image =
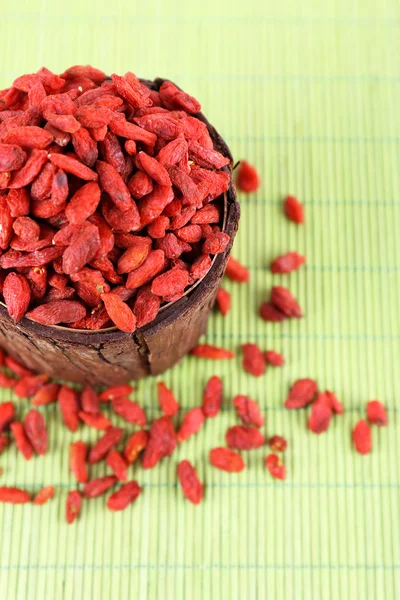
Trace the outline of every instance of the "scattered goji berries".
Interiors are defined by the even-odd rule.
[[[246,344],[242,345],[243,359],[242,364],[245,371],[251,374],[256,377],[258,377],[264,374],[266,370],[266,362],[263,354],[259,347],[255,344],[251,343]]]
[[[203,498],[203,485],[198,477],[195,469],[191,463],[187,460],[182,460],[178,465],[177,471],[178,477],[184,495],[192,504],[199,504]]]
[[[274,286],[271,291],[271,301],[273,305],[285,315],[289,318],[301,318],[303,314],[302,310],[297,301],[291,292],[287,288],[280,286]]]
[[[249,270],[236,259],[230,256],[227,263],[225,274],[230,279],[239,283],[247,283],[250,277]]]
[[[304,209],[303,205],[299,202],[297,198],[289,195],[286,198],[284,202],[284,211],[288,219],[298,224],[304,223]]]
[[[118,444],[122,440],[123,432],[122,428],[109,427],[106,432],[95,444],[90,451],[89,456],[89,463],[94,464],[102,460],[114,446]]]
[[[50,499],[54,497],[55,491],[55,487],[53,486],[47,486],[43,488],[42,488],[34,498],[33,500],[33,504],[38,505],[42,505],[49,501]]]
[[[115,492],[108,498],[107,502],[107,506],[110,511],[119,511],[124,509],[135,501],[141,493],[142,489],[136,481],[131,481],[121,486],[121,488]]]
[[[260,178],[258,173],[254,166],[245,160],[241,160],[237,173],[236,182],[239,189],[244,192],[248,193],[256,191],[259,187],[260,183]]]
[[[298,269],[304,264],[306,260],[304,256],[296,252],[290,252],[276,258],[271,264],[271,272],[275,274],[282,274],[289,273]]]
[[[243,471],[245,467],[244,461],[241,455],[229,448],[223,447],[218,447],[211,450],[209,454],[209,457],[211,465],[221,470],[232,473],[235,473]]]
[[[282,355],[274,350],[270,350],[265,352],[265,358],[268,364],[272,366],[278,367],[282,366],[285,362],[285,361]]]
[[[249,427],[242,425],[236,425],[229,428],[226,433],[226,443],[230,448],[242,450],[248,450],[260,447],[265,444],[265,439],[262,433],[257,428]]]
[[[361,454],[369,454],[372,449],[372,442],[370,425],[364,420],[360,420],[356,425],[353,430],[352,435],[354,446],[357,452]]]
[[[373,400],[367,403],[367,418],[370,423],[380,426],[385,426],[388,424],[388,420],[386,410],[383,404],[378,400]]]
[[[221,378],[217,376],[212,376],[208,381],[205,387],[203,395],[203,402],[202,409],[204,414],[206,418],[214,418],[219,412],[222,404],[223,396],[223,386]]]
[[[230,310],[231,306],[231,296],[229,292],[223,288],[219,288],[217,292],[216,299],[217,306],[219,310],[223,316],[226,316]]]
[[[286,471],[285,466],[283,462],[278,455],[274,454],[269,454],[265,460],[265,464],[272,477],[277,479],[284,480],[286,477]]]
[[[88,449],[87,444],[82,441],[78,440],[70,445],[70,469],[75,478],[77,482],[82,483],[86,483],[88,480],[88,471],[86,462]]]
[[[165,416],[173,417],[178,411],[180,407],[173,393],[163,382],[159,382],[157,385],[158,398],[159,404],[161,410]]]
[[[1,486],[0,489],[0,502],[6,503],[17,504],[27,503],[31,501],[30,493],[18,488],[14,487]]]
[[[48,435],[44,419],[41,413],[36,410],[30,410],[24,420],[24,430],[33,448],[38,455],[42,455],[46,454],[48,446]]]
[[[158,83],[158,91],[129,72],[122,76],[113,73],[110,80],[100,71],[92,67],[75,66],[58,76],[45,69],[16,79],[10,89],[2,92],[5,108],[0,126],[0,166],[2,194],[0,201],[0,268],[8,270],[2,288],[3,298],[12,319],[17,323],[24,315],[42,325],[58,325],[94,329],[113,326],[130,333],[155,319],[161,304],[176,301],[212,267],[211,255],[223,253],[231,239],[222,229],[223,213],[218,198],[228,190],[231,180],[228,158],[214,148],[213,131],[197,115],[201,108],[199,102],[168,81]],[[153,294],[148,309],[143,302],[119,297],[118,285],[139,291],[148,284]],[[184,253],[188,270],[174,269],[173,261]],[[105,315],[99,320],[92,318],[92,310],[105,308]],[[56,274],[63,276],[63,288],[53,286]],[[130,236],[131,244],[125,246],[124,235]],[[247,188],[255,186],[246,174]]]
[[[182,442],[185,441],[194,434],[198,432],[203,424],[205,419],[205,414],[201,408],[197,407],[191,409],[186,413],[184,417],[180,428],[177,433],[176,437],[178,442]]]
[[[246,396],[242,395],[236,395],[233,400],[233,404],[239,417],[245,425],[252,425],[258,428],[262,427],[264,423],[264,418],[260,410],[258,403],[250,398]]]
[[[85,498],[95,498],[100,496],[106,493],[118,480],[116,476],[107,475],[107,476],[100,477],[92,480],[86,483],[83,488],[82,493]]]
[[[284,406],[288,409],[296,409],[303,408],[312,402],[318,390],[317,384],[313,379],[306,378],[295,381],[291,388],[287,399]]]
[[[121,481],[126,481],[127,477],[127,470],[128,464],[118,451],[113,448],[108,454],[106,459],[106,463],[111,469],[117,478]]]
[[[163,458],[170,455],[175,450],[177,443],[174,427],[170,417],[165,416],[153,421],[150,430],[150,437],[145,449],[142,464],[144,469],[152,468]]]

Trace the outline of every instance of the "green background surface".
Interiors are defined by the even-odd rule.
[[[143,77],[169,77],[201,100],[205,113],[226,139],[236,159],[246,158],[258,165],[263,184],[256,194],[241,198],[242,220],[233,254],[249,266],[252,278],[248,287],[226,282],[233,295],[233,308],[227,319],[215,314],[211,319],[206,341],[235,350],[237,359],[219,364],[188,358],[162,378],[173,388],[183,407],[198,405],[206,379],[215,372],[223,377],[225,388],[224,411],[156,470],[134,473],[145,490],[135,505],[119,515],[106,512],[103,498],[84,503],[81,521],[70,527],[64,523],[64,501],[73,481],[68,468],[68,444],[74,439],[94,440],[98,436],[86,430],[73,436],[63,428],[55,408],[46,409],[51,441],[49,455],[26,463],[13,448],[0,458],[3,482],[37,491],[45,484],[57,485],[57,498],[44,508],[0,506],[0,597],[7,599],[210,599],[395,599],[400,592],[399,492],[400,488],[399,431],[400,237],[399,153],[400,137],[400,4],[394,0],[335,0],[162,2],[21,0],[9,4],[2,0],[0,26],[0,87],[7,87],[15,77],[44,65],[58,72],[74,63],[91,63],[108,72],[131,70]],[[224,474],[208,466],[208,449],[223,444],[226,427],[236,422],[230,399],[239,392],[255,397],[266,411],[266,434],[283,433],[289,440],[286,483],[273,481],[263,467],[264,448],[246,455],[247,469],[239,475]],[[285,412],[283,404],[289,383],[301,376],[316,377],[321,387],[334,389],[345,404],[345,412],[322,437],[307,432],[305,412]],[[306,318],[280,325],[266,324],[257,317],[257,309],[274,282],[288,284],[306,310]],[[351,428],[364,414],[365,402],[377,396],[388,405],[390,427],[373,431],[374,452],[367,457],[358,456],[351,447]],[[249,341],[284,352],[288,364],[257,380],[244,373],[240,364],[240,344]],[[205,502],[197,508],[184,501],[176,483],[176,463],[183,458],[192,459],[206,485]],[[308,266],[294,275],[272,277],[267,267],[272,257],[289,249],[306,253]],[[297,195],[306,205],[307,226],[299,228],[282,217],[281,200],[288,191]],[[155,380],[140,381],[136,395],[152,416],[157,415]],[[17,401],[23,415],[28,402]]]

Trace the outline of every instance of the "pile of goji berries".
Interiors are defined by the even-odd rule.
[[[103,72],[90,66],[73,66],[59,76],[42,67],[37,73],[19,76],[9,88],[0,92],[0,289],[11,318],[17,322],[24,316],[44,325],[62,324],[74,328],[95,330],[114,325],[123,331],[130,332],[152,321],[157,315],[162,304],[178,300],[191,285],[203,277],[211,267],[212,256],[224,252],[230,237],[221,231],[222,207],[216,200],[228,189],[230,182],[229,159],[215,150],[207,126],[195,116],[201,108],[197,100],[166,80],[157,91],[149,89],[131,71],[122,76],[114,74],[108,80]]]

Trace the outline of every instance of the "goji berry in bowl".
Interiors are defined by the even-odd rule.
[[[74,66],[57,76],[44,67],[34,74],[19,76],[9,88],[0,92],[0,305],[0,342],[11,356],[17,356],[31,369],[72,381],[109,385],[163,372],[193,348],[205,330],[238,226],[240,212],[232,179],[232,156],[225,142],[206,119],[197,100],[166,79],[143,80],[130,73],[108,77],[101,71],[90,66]]]

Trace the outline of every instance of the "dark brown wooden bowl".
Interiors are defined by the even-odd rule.
[[[238,226],[240,210],[233,181],[224,197],[224,217],[223,230],[230,235],[230,242],[224,253],[215,257],[211,269],[201,281],[192,286],[180,300],[163,307],[155,321],[129,335],[115,328],[97,331],[86,331],[57,326],[44,326],[24,317],[17,325],[10,318],[4,305],[0,305],[0,344],[11,355],[32,369],[58,379],[96,385],[112,385],[159,374],[175,364],[195,346],[200,336],[206,332],[208,319],[224,272]],[[215,149],[230,158],[230,164],[225,169],[232,173],[233,161],[229,148],[219,134],[200,112],[196,117],[205,123],[213,140]],[[142,80],[149,88],[157,90],[165,80],[157,79],[153,81]]]

